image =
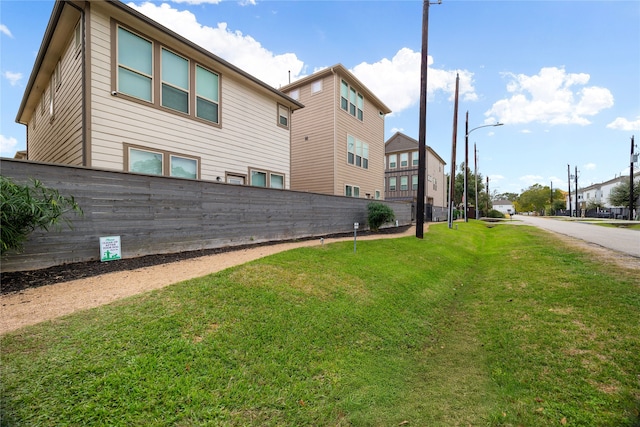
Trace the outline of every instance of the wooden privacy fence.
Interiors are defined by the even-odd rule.
[[[27,183],[31,177],[40,180],[45,186],[57,189],[61,195],[74,197],[84,212],[83,216],[69,215],[73,225],[72,230],[65,226],[55,231],[37,231],[32,234],[20,254],[10,253],[2,258],[1,272],[33,270],[57,265],[101,259],[99,237],[120,236],[122,258],[242,245],[265,242],[287,240],[353,231],[354,222],[360,223],[360,229],[366,229],[367,207],[371,200],[274,189],[239,186],[215,182],[151,176],[62,165],[46,164],[2,158],[0,162],[0,173],[18,183]],[[386,202],[394,211],[399,225],[409,225],[411,221],[411,204],[398,202]]]

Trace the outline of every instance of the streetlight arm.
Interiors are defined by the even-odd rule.
[[[465,136],[466,137],[474,131],[481,128],[488,127],[494,127],[501,126],[504,124],[502,123],[498,122],[494,124],[492,124],[479,126],[472,129],[467,132]]]

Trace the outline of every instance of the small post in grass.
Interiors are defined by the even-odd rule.
[[[354,253],[356,253],[356,248],[357,232],[358,227],[359,229],[359,224],[358,222],[354,222]]]

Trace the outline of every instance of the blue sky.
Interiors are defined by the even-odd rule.
[[[456,74],[460,76],[457,164],[464,160],[465,111],[469,111],[469,129],[499,121],[505,126],[476,129],[469,136],[469,160],[473,168],[473,143],[477,144],[479,173],[490,178],[491,191],[518,193],[536,183],[567,190],[567,165],[578,168],[579,186],[605,181],[628,171],[631,135],[640,140],[640,1],[477,1],[443,0],[442,4],[430,6],[427,142],[450,166],[453,119],[453,96]],[[398,130],[418,140],[422,1],[367,1],[183,0],[126,3],[275,87],[279,87],[323,68],[339,63],[348,68],[394,112],[386,118],[386,139]],[[25,147],[26,129],[14,120],[53,6],[53,1],[0,0],[0,26],[1,156],[10,157]]]

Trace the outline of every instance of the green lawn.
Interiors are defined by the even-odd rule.
[[[1,412],[3,426],[431,426],[640,426],[640,272],[600,264],[565,245],[546,232],[530,227],[470,221],[451,231],[445,224],[431,225],[422,241],[413,237],[359,242],[354,254],[353,241],[293,250],[224,271],[1,336]]]

